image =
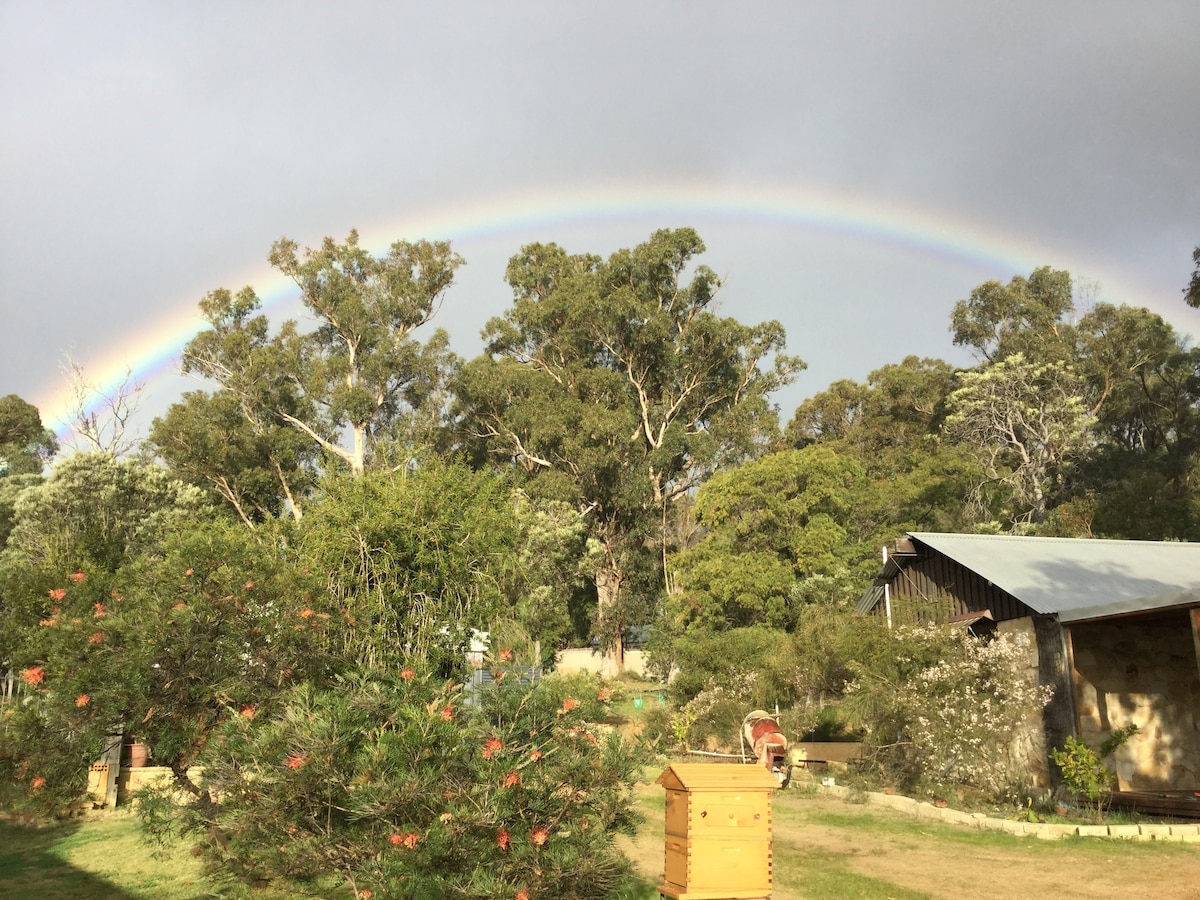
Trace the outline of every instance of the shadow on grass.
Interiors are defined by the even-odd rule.
[[[0,821],[0,895],[8,900],[33,900],[122,900],[135,897],[116,885],[96,875],[74,867],[65,860],[58,848],[79,830],[81,824],[72,822],[42,827],[36,827]]]

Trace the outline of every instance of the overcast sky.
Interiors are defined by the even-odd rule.
[[[556,241],[572,251],[605,253],[640,242],[656,227],[694,225],[709,245],[705,261],[726,277],[721,311],[748,322],[778,317],[809,370],[779,400],[785,421],[802,397],[913,353],[968,362],[949,341],[948,311],[976,285],[1050,264],[1097,283],[1100,299],[1148,305],[1187,333],[1200,334],[1200,316],[1181,301],[1200,233],[1200,2],[1062,2],[565,2],[63,2],[0,0],[0,390],[38,403],[49,426],[62,415],[60,364],[69,352],[103,383],[121,362],[146,379],[146,410],[157,414],[192,384],[150,367],[147,347],[188,317],[205,291],[276,282],[264,258],[282,234],[309,245],[357,226],[372,247],[401,238],[450,238],[468,262],[437,320],[463,356],[480,352],[479,329],[512,299],[502,279],[505,259],[530,240]],[[274,319],[300,311],[284,303],[268,309]]]

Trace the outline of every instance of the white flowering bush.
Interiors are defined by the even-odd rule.
[[[1002,635],[989,639],[977,638],[956,627],[926,625],[901,627],[893,630],[891,652],[857,666],[858,674],[847,690],[847,706],[867,735],[867,743],[887,776],[905,787],[957,784],[976,787],[998,799],[1006,796],[1021,783],[1024,770],[1014,752],[1016,739],[1023,726],[1050,701],[1052,689],[1037,684],[1025,667],[1028,637]]]

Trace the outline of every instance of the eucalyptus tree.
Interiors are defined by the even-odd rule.
[[[571,255],[556,244],[531,244],[511,259],[506,275],[515,295],[511,309],[485,327],[486,353],[467,364],[456,384],[456,411],[466,435],[498,463],[514,467],[530,479],[529,490],[572,503],[586,515],[591,533],[603,550],[595,577],[602,631],[620,659],[622,629],[647,613],[633,608],[622,590],[646,547],[657,547],[666,560],[663,534],[671,506],[721,464],[750,457],[779,427],[767,397],[803,367],[801,360],[784,354],[785,332],[777,321],[747,326],[712,311],[720,281],[709,268],[692,264],[705,247],[694,229],[658,230],[643,245],[615,252],[606,260],[594,255]]]
[[[1033,271],[1029,277],[1015,276],[1006,285],[992,279],[974,288],[968,298],[955,304],[950,318],[955,345],[971,347],[984,362],[996,362],[1015,352],[1023,352],[1033,363],[1069,357],[1073,342],[1071,315],[1075,309],[1071,276],[1068,272],[1044,266]]]
[[[1090,424],[1081,380],[1068,365],[1060,361],[1037,364],[1018,352],[985,368],[961,373],[962,386],[950,396],[951,415],[947,419],[947,432],[964,443],[976,457],[986,477],[975,485],[972,498],[982,507],[989,506],[983,500],[990,490],[998,488],[1005,517],[1015,531],[1042,524],[1052,506],[1065,496],[1069,468],[1091,448]]]
[[[1193,260],[1195,264],[1195,268],[1191,276],[1188,286],[1184,289],[1185,301],[1191,306],[1196,307],[1200,307],[1200,245],[1193,250]]]
[[[300,432],[331,458],[343,463],[354,476],[361,475],[378,443],[386,441],[439,392],[453,359],[445,332],[439,329],[423,345],[411,335],[435,316],[462,260],[446,242],[396,241],[385,256],[377,258],[360,246],[356,230],[341,244],[327,237],[320,247],[299,251],[298,243],[284,237],[273,244],[268,261],[298,286],[303,304],[319,323],[315,330],[302,333],[296,320],[287,320],[273,337],[255,292],[249,286],[235,295],[226,290],[213,291],[199,305],[211,328],[196,337],[185,350],[184,368],[213,379],[237,397],[247,418],[263,431],[272,423],[282,423]]]

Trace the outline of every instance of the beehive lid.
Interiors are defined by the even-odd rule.
[[[667,768],[655,782],[669,790],[704,791],[755,790],[777,790],[780,786],[776,777],[759,764],[675,763]]]

